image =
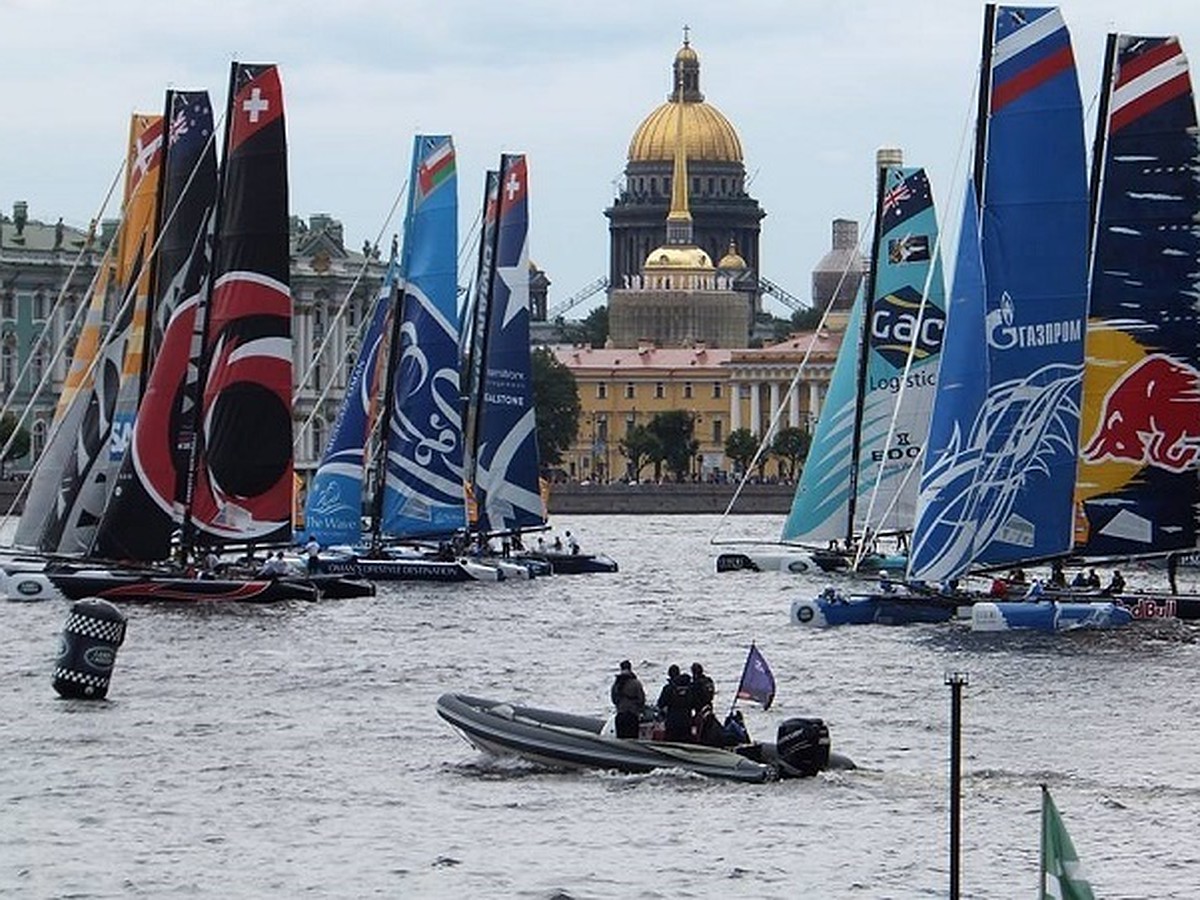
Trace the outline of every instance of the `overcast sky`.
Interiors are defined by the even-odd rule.
[[[459,193],[463,233],[476,213],[485,167],[496,165],[500,151],[528,152],[531,184],[531,256],[550,276],[552,306],[607,272],[608,224],[603,215],[621,178],[630,138],[642,118],[664,101],[671,86],[670,67],[686,23],[701,59],[701,89],[739,130],[752,192],[764,210],[761,273],[807,300],[811,270],[828,248],[833,217],[867,219],[873,202],[873,158],[878,146],[902,146],[908,163],[928,168],[941,214],[953,223],[964,172],[964,141],[971,133],[983,5],[969,0],[764,0],[736,3],[729,0],[571,2],[564,0],[489,2],[366,0],[264,2],[175,0],[160,3],[0,0],[0,207],[10,216],[13,200],[27,200],[33,218],[84,226],[95,215],[123,155],[131,111],[160,111],[164,88],[208,89],[218,110],[224,105],[230,59],[280,64],[285,94],[293,214],[327,212],[343,221],[350,247],[376,237],[407,174],[413,132],[453,133],[459,154]],[[1085,107],[1093,110],[1106,31],[1178,35],[1186,51],[1200,55],[1200,4],[1192,0],[1070,0],[1062,6],[1074,43]]]

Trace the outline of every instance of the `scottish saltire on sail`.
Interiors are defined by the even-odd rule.
[[[275,65],[233,63],[218,207],[218,221],[204,335],[200,426],[197,434],[199,455],[188,503],[188,523],[184,541],[191,544],[290,541],[293,480],[292,435],[292,354],[287,163],[282,86]]]
[[[382,533],[403,538],[452,533],[464,529],[463,456],[457,296],[457,183],[454,147],[448,135],[419,135],[415,137],[401,265],[401,305],[392,340],[392,382],[386,432],[386,472],[382,508]]]
[[[1060,814],[1044,784],[1042,790],[1041,839],[1041,872],[1039,892],[1039,900],[1094,900],[1094,894]]]
[[[1200,256],[1200,151],[1195,104],[1186,58],[1177,38],[1109,35],[1094,156],[1091,280],[1080,455],[1077,485],[1076,552],[1088,556],[1135,556],[1197,547],[1200,491],[1200,310],[1196,305],[1197,261]]]
[[[305,530],[325,546],[339,544],[357,545],[362,539],[362,524],[366,452],[371,432],[377,420],[377,406],[386,369],[384,353],[392,319],[400,274],[399,256],[393,251],[346,387],[346,393],[320,463],[306,491],[304,516]]]
[[[499,171],[499,194],[493,271],[489,280],[479,402],[474,497],[479,509],[478,531],[495,533],[538,527],[545,523],[545,513],[538,488],[539,462],[532,383],[529,328],[528,175],[525,155],[503,154]]]
[[[127,447],[131,411],[129,399],[119,403],[121,390],[137,389],[128,379],[140,380],[141,346],[149,292],[149,263],[155,237],[163,129],[160,115],[134,114],[131,120],[129,147],[126,164],[123,221],[116,258],[116,280],[122,295],[120,311],[102,342],[89,384],[77,392],[62,422],[48,444],[39,468],[51,481],[48,487],[54,499],[38,540],[39,548],[50,553],[87,554],[107,495],[110,468]],[[35,478],[28,498],[36,514],[43,509],[45,485]]]
[[[953,424],[930,429],[954,437],[950,445],[929,442],[915,534],[952,522],[959,531],[951,544],[925,541],[929,555],[910,567],[912,578],[953,578],[975,565],[994,566],[1063,554],[1071,547],[1073,493],[1078,451],[1085,318],[1088,203],[1080,99],[1069,36],[1058,9],[987,6],[974,179],[980,205],[980,240],[983,276],[986,396],[982,404],[960,405],[948,402],[951,392],[939,391],[933,417],[949,416]],[[945,345],[956,341],[953,304]],[[967,376],[947,372],[944,358],[941,379]]]
[[[168,91],[166,101],[167,139],[162,173],[161,234],[155,262],[156,275],[150,328],[147,337],[149,373],[130,442],[94,539],[92,554],[103,558],[148,561],[168,559],[172,534],[181,522],[196,414],[195,385],[185,377],[198,351],[192,343],[208,274],[210,231],[215,208],[217,177],[217,157],[211,106],[207,92]]]
[[[856,299],[805,466],[782,535],[782,540],[822,544],[835,539],[852,539],[865,533],[909,531],[915,514],[917,481],[910,473],[920,456],[930,418],[945,320],[945,307],[936,218],[928,179],[923,169],[883,165],[878,171],[877,222],[871,257],[873,276],[863,295]]]

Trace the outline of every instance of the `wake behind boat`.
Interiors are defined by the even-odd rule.
[[[437,699],[437,713],[478,749],[497,756],[514,756],[555,769],[602,769],[638,774],[660,769],[679,769],[710,777],[749,782],[762,782],[779,778],[811,776],[829,767],[853,768],[848,758],[830,752],[828,731],[818,719],[788,719],[779,726],[776,743],[748,743],[730,749],[640,738],[618,738],[608,730],[606,719],[525,706],[448,692]]]

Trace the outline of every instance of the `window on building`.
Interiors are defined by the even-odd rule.
[[[635,399],[636,395],[635,386],[634,382],[627,382],[625,388],[625,399]]]
[[[596,388],[596,398],[602,400],[607,399],[607,382],[598,382]]]
[[[39,345],[32,355],[32,359],[30,365],[30,380],[32,388],[36,388],[40,383],[44,375],[46,354],[44,345]]]
[[[699,195],[701,188],[701,181],[699,177],[693,177],[691,190],[694,195]]]
[[[718,446],[722,446],[724,441],[723,422],[720,418],[712,420],[712,442]]]
[[[32,302],[32,318],[36,321],[44,321],[47,315],[48,299],[44,291],[40,290],[33,295]]]
[[[663,382],[656,382],[655,387],[655,399],[663,399],[665,396],[665,386]]]
[[[720,399],[722,396],[722,385],[719,381],[713,383],[712,397],[715,399]]]
[[[35,458],[39,457],[45,446],[47,429],[45,421],[41,419],[37,419],[33,424],[31,431],[31,458]]]
[[[4,339],[3,343],[0,347],[0,381],[2,381],[4,390],[9,391],[15,386],[15,382],[17,370],[16,349],[14,341],[10,335]]]
[[[636,426],[636,413],[627,413],[625,419],[625,429],[627,434]]]
[[[7,320],[16,320],[16,306],[14,294],[10,291],[3,294],[0,298],[0,317]]]
[[[683,395],[684,399],[692,399],[693,395],[693,388],[692,383],[689,381],[684,383],[683,391]]]
[[[324,437],[325,429],[325,423],[319,415],[313,418],[311,426],[311,432],[313,453],[312,458],[316,459],[320,457],[323,451],[325,441]]]
[[[606,416],[598,416],[596,420],[596,437],[598,442],[607,443],[608,439],[608,421]]]
[[[708,192],[711,196],[714,192],[714,178],[710,176],[708,179]]]

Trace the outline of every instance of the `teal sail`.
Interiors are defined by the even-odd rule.
[[[851,542],[865,534],[908,532],[915,516],[918,480],[913,474],[929,426],[945,321],[945,307],[935,211],[928,179],[923,169],[886,166],[879,170],[876,231],[872,249],[872,279],[853,307],[809,454],[781,537],[785,541],[822,545],[841,538]]]
[[[390,400],[387,408],[386,467],[380,531],[388,537],[405,539],[454,533],[466,526],[463,474],[463,433],[459,376],[459,330],[457,304],[457,184],[454,147],[449,135],[419,135],[414,139],[413,164],[401,268],[403,276],[401,308],[393,338]]]

